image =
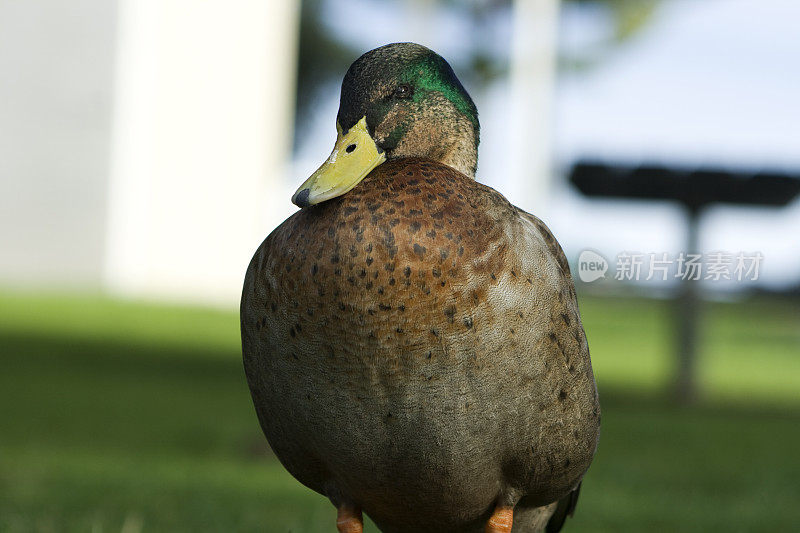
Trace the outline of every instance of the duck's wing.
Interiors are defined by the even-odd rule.
[[[576,298],[572,277],[567,259],[561,247],[552,233],[546,225],[537,217],[517,207],[515,207],[519,216],[533,225],[541,235],[546,245],[551,253],[555,258],[564,276],[569,282],[572,298]]]
[[[565,284],[569,286],[569,297],[577,309],[577,298],[568,262],[563,250],[548,227],[537,217],[517,208],[519,216],[534,226],[541,236],[548,249],[556,261],[564,277]],[[574,514],[580,492],[581,484],[579,483],[572,491],[558,501],[556,507],[548,521],[545,529],[545,533],[558,533],[562,529],[566,519]],[[588,357],[588,345],[581,343],[581,351],[585,350],[585,357]]]

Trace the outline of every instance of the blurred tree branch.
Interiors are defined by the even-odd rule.
[[[327,84],[341,78],[343,71],[363,50],[356,50],[344,42],[324,21],[324,6],[332,0],[303,0],[301,11],[299,54],[298,59],[296,113],[298,126],[295,131],[295,143],[300,138],[314,108],[313,102]],[[506,74],[508,70],[508,58],[491,47],[504,36],[497,34],[497,28],[491,25],[501,16],[510,16],[513,0],[430,0],[435,4],[445,6],[456,14],[466,17],[471,21],[472,33],[470,37],[471,53],[467,63],[453,66],[474,85],[483,86]],[[615,45],[629,40],[648,24],[661,0],[562,0],[567,4],[581,5],[603,9],[609,13],[614,25],[610,44]],[[591,67],[595,62],[591,59],[565,56],[558,59],[561,67],[570,69]],[[391,2],[399,4],[399,0],[385,0]]]
[[[591,4],[603,6],[611,11],[615,24],[615,37],[617,41],[621,42],[633,36],[641,30],[650,20],[656,8],[661,2],[661,0],[565,0],[576,4]]]
[[[302,132],[303,125],[311,117],[307,116],[313,111],[313,102],[326,83],[342,76],[342,65],[348,66],[359,52],[344,44],[325,24],[322,18],[322,8],[323,0],[303,0],[301,10],[297,70],[297,95],[295,103],[296,121],[299,127],[295,129],[295,146]]]

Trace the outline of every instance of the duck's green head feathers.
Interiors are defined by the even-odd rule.
[[[364,116],[379,145],[386,151],[389,158],[395,156],[392,152],[402,146],[403,141],[410,142],[422,149],[433,149],[433,140],[437,138],[436,130],[444,130],[466,137],[473,148],[477,148],[479,128],[477,109],[450,66],[441,56],[422,46],[412,43],[395,43],[378,48],[366,53],[353,63],[343,79],[338,122],[345,131]],[[426,153],[411,153],[402,156],[426,156]],[[426,139],[411,138],[415,135]]]
[[[442,57],[429,49],[413,43],[393,43],[367,52],[352,64],[343,79],[337,124],[340,134],[333,152],[327,162],[298,189],[293,198],[294,202],[302,207],[320,202],[347,192],[384,160],[408,157],[422,157],[442,162],[473,178],[477,164],[477,148],[479,140],[479,126],[477,108],[450,66]]]

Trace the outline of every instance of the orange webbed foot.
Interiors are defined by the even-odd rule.
[[[337,507],[337,528],[339,533],[363,533],[363,523],[361,510],[355,506],[344,504]]]
[[[512,531],[513,521],[513,507],[498,505],[489,519],[485,528],[485,533],[509,533]]]

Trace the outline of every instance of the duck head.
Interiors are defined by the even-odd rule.
[[[318,170],[302,184],[291,199],[298,207],[307,207],[344,194],[353,188],[376,167],[387,160],[412,157],[421,157],[445,164],[473,178],[476,170],[479,129],[477,109],[450,66],[443,58],[428,48],[412,43],[394,43],[366,52],[351,65],[343,80],[336,126],[338,135],[333,152]]]

